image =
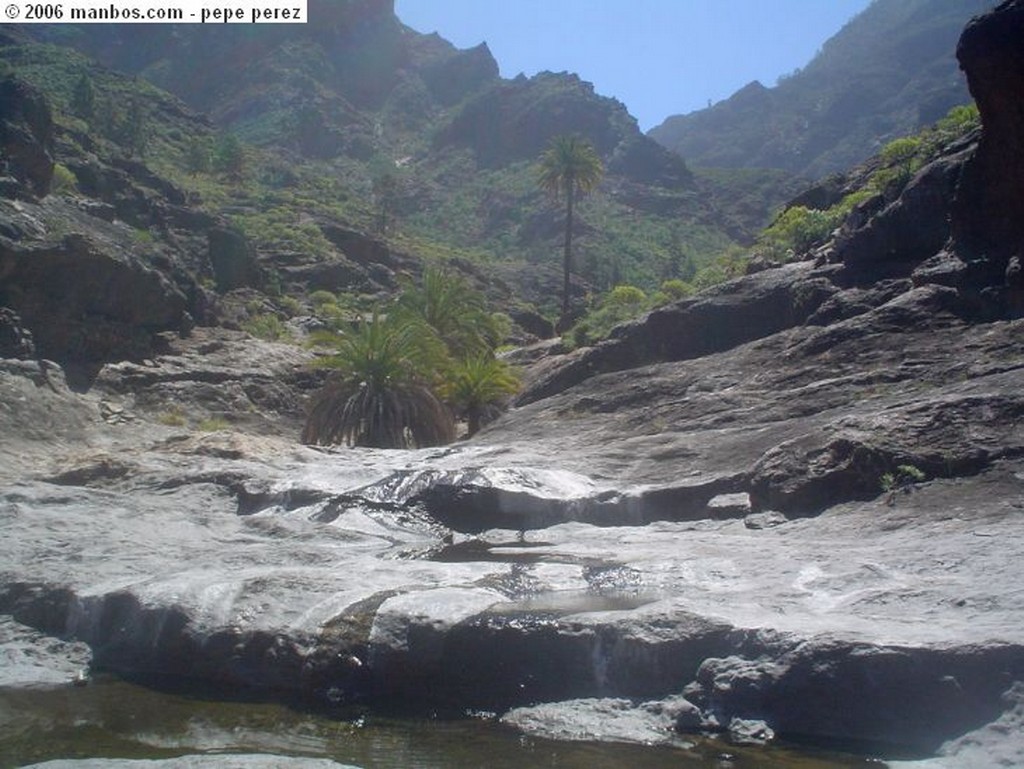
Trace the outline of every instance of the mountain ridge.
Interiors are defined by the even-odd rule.
[[[755,80],[711,108],[669,117],[647,133],[695,166],[777,168],[811,179],[851,167],[873,154],[886,140],[911,133],[937,120],[954,106],[971,100],[952,52],[965,22],[993,6],[989,0],[876,0],[827,41],[807,65],[770,88]]]

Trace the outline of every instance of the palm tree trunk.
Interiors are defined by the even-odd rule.
[[[563,262],[563,297],[561,319],[560,325],[564,326],[569,321],[570,307],[570,284],[572,233],[574,206],[575,186],[571,181],[567,186],[567,199]]]
[[[482,423],[482,412],[480,408],[476,407],[472,407],[467,410],[467,438],[472,437],[481,429]]]

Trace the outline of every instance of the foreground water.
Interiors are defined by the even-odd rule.
[[[710,741],[673,747],[557,742],[526,737],[491,720],[476,718],[454,720],[390,718],[350,713],[342,717],[305,713],[276,704],[214,701],[191,695],[165,693],[106,677],[84,686],[44,690],[0,690],[0,768],[17,767],[58,758],[164,758],[197,753],[264,753],[325,758],[369,769],[529,769],[552,766],[561,769],[661,769],[687,767],[694,769],[762,769],[879,766],[877,762],[850,756],[799,751],[785,748],[741,749]]]

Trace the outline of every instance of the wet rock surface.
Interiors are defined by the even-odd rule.
[[[92,660],[91,652],[85,644],[80,642],[67,642],[44,634],[15,622],[8,617],[0,617],[0,688],[31,688],[64,686],[81,684],[87,682],[87,672]]]
[[[36,469],[8,475],[0,499],[4,528],[0,609],[22,625],[89,644],[96,667],[134,676],[171,676],[297,693],[313,702],[403,703],[407,707],[492,710],[589,698],[651,702],[685,693],[703,715],[696,729],[727,729],[732,720],[763,720],[778,733],[875,740],[926,750],[1000,717],[1003,692],[1024,675],[1024,644],[1018,620],[1024,607],[1015,572],[1024,550],[1019,530],[1023,465],[1007,457],[966,478],[933,479],[888,505],[885,496],[833,506],[817,517],[782,521],[770,528],[749,528],[742,518],[603,526],[571,521],[524,533],[497,528],[472,536],[450,532],[416,504],[390,504],[368,492],[412,471],[450,477],[472,466],[505,469],[524,501],[540,487],[547,497],[572,499],[578,489],[545,469],[545,455],[490,445],[415,452],[313,450],[280,438],[218,433],[142,441],[131,423],[111,426],[95,413],[82,432],[107,435],[108,451],[38,452]],[[844,689],[856,689],[863,718],[828,705]],[[621,724],[650,719],[620,703]]]

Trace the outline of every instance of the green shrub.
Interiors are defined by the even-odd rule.
[[[281,309],[290,317],[295,317],[302,314],[303,308],[300,302],[294,297],[287,295],[285,295],[278,298],[277,302]]]
[[[923,142],[921,136],[902,137],[889,142],[882,150],[880,154],[882,162],[886,165],[905,164],[909,163],[915,158],[922,147]]]
[[[173,407],[163,412],[156,418],[158,422],[166,426],[177,427],[185,426],[187,422],[186,418],[179,407]]]
[[[271,313],[262,313],[251,317],[241,324],[242,329],[254,337],[268,341],[278,341],[290,338],[291,335],[286,326],[278,316]]]
[[[214,417],[202,420],[195,426],[199,431],[206,432],[214,432],[227,429],[230,427],[230,423],[225,419],[217,417]]]
[[[642,290],[635,286],[629,285],[617,285],[609,292],[602,302],[602,306],[607,307],[620,307],[641,310],[645,308],[647,301],[646,295]]]
[[[926,474],[916,466],[907,464],[898,465],[895,472],[884,473],[879,480],[879,484],[882,490],[887,493],[887,504],[891,505],[895,504],[896,494],[901,491],[909,493],[913,485],[926,480]]]
[[[778,259],[788,259],[807,252],[812,247],[824,241],[841,221],[841,215],[837,210],[831,209],[824,211],[803,206],[794,206],[785,210],[758,238],[758,244],[765,255]]]
[[[468,437],[474,436],[482,426],[499,414],[503,403],[521,387],[520,380],[508,364],[495,358],[488,353],[460,361],[450,367],[441,386],[440,391],[445,400],[459,416],[467,420]]]
[[[667,280],[662,283],[658,291],[653,294],[651,298],[651,306],[661,306],[691,296],[695,290],[692,285],[680,279],[676,278]]]
[[[333,370],[327,384],[313,396],[302,436],[304,444],[343,444],[380,448],[422,447],[447,443],[455,438],[455,425],[451,412],[435,394],[433,387],[448,359],[447,350],[435,331],[420,319],[399,314],[381,316],[374,314],[372,319],[359,323],[356,328],[337,333],[321,332],[313,335],[313,342],[331,347],[333,353],[319,361],[319,365]]]
[[[311,293],[309,297],[309,300],[313,307],[318,310],[325,305],[336,305],[337,301],[336,297],[332,292],[325,290],[318,290]]]
[[[73,172],[62,164],[58,163],[54,165],[51,186],[51,193],[61,195],[66,194],[70,194],[77,191],[77,178]]]
[[[614,327],[637,317],[649,309],[648,298],[642,290],[632,285],[620,285],[615,287],[599,301],[596,308],[588,312],[571,330],[568,335],[568,342],[575,347],[590,345],[607,337]]]
[[[954,107],[936,125],[936,129],[941,135],[953,137],[964,135],[970,130],[980,125],[980,115],[977,105],[973,103]]]

